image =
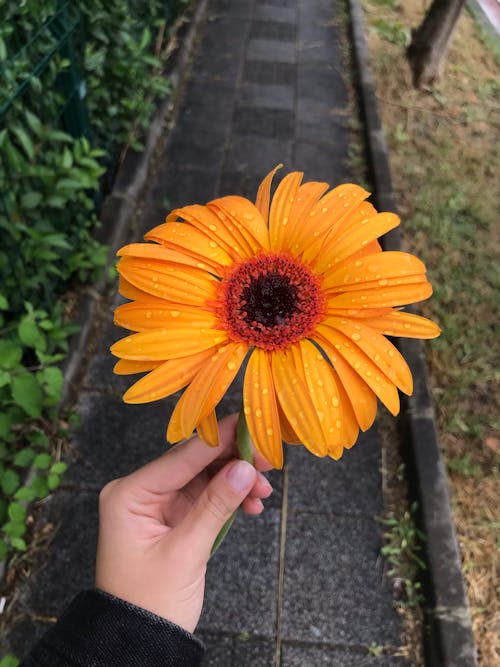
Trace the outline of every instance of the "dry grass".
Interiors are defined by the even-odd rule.
[[[500,166],[499,137],[500,123],[500,86],[497,81],[498,63],[480,37],[478,27],[465,11],[460,18],[443,77],[432,90],[414,91],[403,49],[411,28],[420,24],[426,5],[414,0],[365,0],[367,30],[386,135],[388,140],[397,201],[402,218],[406,246],[425,260],[435,289],[434,296],[422,310],[439,321],[444,335],[427,346],[443,452],[448,466],[456,527],[482,667],[500,664],[499,547],[500,543],[499,480],[499,345],[494,329],[498,321],[498,293],[500,286],[499,252],[500,238],[497,217]]]

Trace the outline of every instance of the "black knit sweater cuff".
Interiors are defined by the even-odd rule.
[[[201,662],[204,652],[203,644],[195,637],[178,626],[139,607],[99,590],[90,590],[82,592],[75,598],[54,627],[45,634],[21,667],[89,667],[133,667],[143,666],[152,667],[197,667]]]

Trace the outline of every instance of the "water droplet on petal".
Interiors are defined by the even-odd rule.
[[[341,420],[336,420],[336,426],[339,430],[341,428],[342,424]]]
[[[352,337],[353,340],[357,341],[361,339],[361,335],[360,334],[356,332],[357,333],[353,333],[351,337]]]
[[[151,319],[152,317],[152,313],[151,311],[147,311],[146,313],[146,317],[147,319]]]
[[[339,400],[336,396],[332,397],[331,402],[334,408],[335,406],[335,408],[339,407]]]
[[[269,427],[266,429],[266,433],[268,436],[272,436],[273,434],[273,429]]]
[[[255,411],[255,414],[257,419],[261,419],[262,417],[262,410],[259,408],[258,407]]]
[[[230,371],[234,370],[236,367],[236,363],[233,361],[229,361],[227,364],[227,369]]]
[[[251,414],[251,410],[249,406],[244,406],[244,414],[248,416],[249,415]]]

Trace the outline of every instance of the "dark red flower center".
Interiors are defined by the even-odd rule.
[[[285,254],[262,254],[235,266],[221,282],[220,315],[225,327],[233,339],[269,350],[281,349],[302,338],[311,334],[317,321],[324,312],[324,297],[317,279],[307,267],[298,261]]]

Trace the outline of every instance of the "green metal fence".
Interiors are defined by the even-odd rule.
[[[10,58],[0,64],[0,73],[2,84],[0,91],[0,124],[8,124],[10,109],[31,104],[34,108],[43,109],[43,90],[55,86],[61,93],[59,108],[47,109],[48,115],[44,120],[58,126],[73,136],[91,135],[85,104],[85,84],[82,77],[83,37],[82,18],[79,9],[69,2],[58,2],[54,13],[45,19],[42,24],[32,35],[26,31],[27,23],[20,23],[18,14],[5,18],[9,24],[4,39],[6,52],[12,52],[12,45],[19,47]]]

